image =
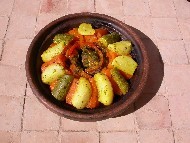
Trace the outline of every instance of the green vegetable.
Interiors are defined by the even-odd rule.
[[[111,75],[113,79],[117,84],[121,91],[123,95],[127,93],[128,91],[129,86],[127,81],[126,80],[119,72],[117,68],[115,68],[110,71],[111,73]]]
[[[101,73],[98,73],[94,75],[94,80],[95,80],[98,91],[98,101],[104,104],[105,105],[109,105],[113,102],[114,92],[113,94],[113,89],[111,83],[106,75],[105,75]]]
[[[132,76],[138,65],[131,57],[127,56],[119,56],[115,58],[112,63],[113,67],[114,67],[122,71],[127,75],[131,75]]]
[[[59,79],[57,84],[54,89],[53,88],[52,95],[58,100],[65,100],[65,98],[69,89],[74,78],[73,76],[69,75],[65,75]]]
[[[53,42],[58,44],[58,43],[62,42],[65,44],[63,45],[68,45],[74,38],[74,36],[66,33],[64,34],[59,34],[55,35],[55,36],[53,40]]]
[[[42,77],[42,82],[48,84],[49,84],[54,81],[58,79],[64,75],[65,73],[64,67],[58,64],[54,64],[56,63],[50,65],[42,72],[41,79]]]
[[[82,35],[94,35],[95,34],[95,30],[93,29],[91,24],[85,23],[81,23],[83,24],[80,24],[78,29],[78,33]]]
[[[54,57],[62,53],[62,52],[64,48],[64,42],[60,42],[60,43],[54,46],[49,48],[45,51],[44,51],[42,55],[41,55],[43,62],[48,62],[49,61]]]
[[[110,44],[120,41],[121,39],[119,34],[115,32],[113,32],[113,33],[102,36],[99,40],[100,43],[105,47],[106,47]]]
[[[86,68],[91,67],[97,66],[98,65],[100,60],[98,55],[96,51],[93,49],[88,47],[84,47],[86,48],[83,48],[82,54],[81,54],[83,66]]]
[[[130,54],[130,53],[132,49],[132,45],[131,41],[121,41],[119,42],[118,42],[111,44],[108,45],[108,49],[119,54],[120,55],[126,55]]]
[[[86,78],[82,77],[81,76],[78,82],[78,85],[74,94],[72,98],[72,105],[78,109],[82,109],[85,108],[89,101],[92,93],[92,91],[90,83]]]

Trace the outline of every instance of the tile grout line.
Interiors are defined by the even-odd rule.
[[[134,120],[135,118],[134,123],[136,124],[136,128],[135,131],[137,138],[136,136],[137,142],[138,143],[140,143],[140,137],[139,133],[140,129],[138,125],[137,118],[135,112],[133,112],[134,116]],[[136,111],[136,104],[135,103],[137,102],[134,102],[133,107],[134,105],[134,111]]]
[[[66,8],[67,10],[66,14],[69,14],[70,13],[69,8],[69,0],[66,0],[67,3]]]
[[[173,139],[173,143],[175,143],[175,137],[174,133],[173,124],[171,116],[171,112],[168,98],[165,97],[168,103],[169,115],[170,115],[171,123],[170,122],[171,126],[172,133]]]
[[[40,13],[41,5],[42,1],[40,0],[38,12],[35,19],[36,21],[35,22],[34,35],[35,37],[36,33],[37,27],[38,18]]]
[[[156,44],[154,44],[158,47],[158,39],[155,35],[154,29],[154,25],[152,21],[152,18],[154,18],[152,15],[152,13],[150,5],[150,0],[148,0],[147,4],[148,2],[149,12],[150,10],[150,15],[149,15],[151,20],[150,24],[151,22],[151,29],[154,35],[155,40]],[[160,49],[158,49],[158,50],[159,50]]]
[[[27,88],[28,84],[26,82],[25,88],[24,99],[22,100],[24,100],[23,104],[23,108],[21,122],[21,131],[23,131],[23,127],[24,117],[25,106],[26,100]]]
[[[94,11],[96,14],[96,0],[93,0],[94,4]]]
[[[2,45],[2,49],[0,57],[0,61],[1,61],[3,56],[5,44],[6,44],[5,40],[8,30],[8,28],[10,24],[10,15],[8,18],[8,21],[5,34],[2,40],[3,41]]]
[[[1,61],[3,56],[5,43],[7,43],[5,41],[6,35],[7,37],[8,28],[10,24],[10,18],[13,12],[14,7],[15,3],[15,0],[14,1],[12,7],[12,9],[9,16],[8,17],[8,21],[5,34],[2,40],[3,40],[2,46],[2,50],[0,56],[0,61]]]
[[[176,18],[179,30],[182,37],[182,39],[184,46],[183,44],[185,51],[188,62],[189,65],[190,63],[190,58],[187,53],[186,47],[185,46],[185,42],[184,41],[182,32],[180,26],[179,20],[177,16],[177,12],[174,0],[172,0],[172,2],[174,6],[176,17],[174,18]]]
[[[98,132],[99,136],[99,143],[101,143],[101,135],[100,131]]]
[[[59,118],[59,128],[57,132],[58,132],[58,136],[57,137],[60,143],[61,143],[61,137],[62,133],[61,129],[62,125],[61,116]]]

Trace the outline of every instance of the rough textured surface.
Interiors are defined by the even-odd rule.
[[[189,122],[190,118],[190,99],[189,95],[190,89],[189,77],[190,73],[190,17],[190,3],[185,0],[124,0],[84,0],[80,1],[70,0],[35,0],[30,3],[24,0],[0,0],[0,55],[3,54],[0,60],[0,142],[5,143],[28,143],[32,142],[63,143],[118,143],[126,142],[137,143],[190,143],[190,124]],[[79,122],[61,118],[48,110],[35,98],[29,86],[26,85],[25,71],[23,65],[25,61],[25,55],[31,40],[38,31],[51,21],[69,13],[81,12],[83,11],[96,12],[110,15],[136,28],[145,34],[141,36],[147,45],[151,45],[146,35],[153,41],[159,50],[164,64],[164,76],[163,81],[157,94],[152,97],[151,93],[155,90],[152,82],[149,86],[148,93],[143,96],[152,98],[148,101],[144,98],[140,98],[135,104],[135,109],[133,109],[131,114],[119,117],[93,123]],[[158,73],[151,78],[156,78]]]

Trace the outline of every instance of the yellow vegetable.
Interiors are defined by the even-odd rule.
[[[94,35],[95,34],[95,30],[93,29],[91,24],[86,23],[82,23],[82,25],[81,23],[78,29],[78,33],[82,35]]]
[[[114,67],[122,71],[127,75],[131,75],[132,76],[138,65],[131,57],[127,56],[119,56],[115,58],[112,63],[113,67]]]
[[[131,41],[122,41],[118,42],[111,44],[108,45],[108,49],[114,52],[119,54],[120,55],[126,55],[130,54],[130,53],[132,49],[132,45]]]
[[[72,105],[78,109],[82,109],[86,107],[90,99],[92,92],[91,86],[89,81],[85,78],[84,77],[80,77],[79,82],[78,80],[78,85],[74,94],[72,98]]]
[[[45,51],[44,51],[42,55],[41,55],[43,62],[48,62],[49,61],[54,57],[60,54],[61,54],[62,50],[63,52],[64,46],[64,42],[60,42],[60,43],[54,46],[49,48]]]
[[[41,78],[43,83],[49,84],[54,81],[63,76],[65,73],[64,67],[58,64],[52,64],[48,66],[42,73]]]
[[[94,75],[94,80],[95,80],[98,91],[98,101],[104,104],[104,105],[108,105],[112,104],[114,95],[112,86],[110,81],[109,80],[107,76],[101,73],[98,73]]]

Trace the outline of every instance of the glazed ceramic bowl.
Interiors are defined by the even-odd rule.
[[[25,67],[26,71],[27,79],[34,94],[38,98],[40,102],[44,104],[47,108],[61,116],[71,119],[81,121],[95,121],[117,116],[123,113],[141,94],[146,83],[149,67],[149,61],[148,61],[146,48],[140,39],[129,26],[118,20],[109,16],[101,14],[93,13],[78,13],[64,16],[50,23],[46,26],[36,35],[31,44],[28,50],[26,57]],[[52,42],[53,37],[58,33],[64,32],[68,32],[71,28],[78,27],[82,22],[90,23],[96,28],[103,27],[107,28],[111,32],[115,31],[119,33],[123,40],[129,39],[133,44],[133,49],[132,54],[133,58],[138,62],[138,66],[133,77],[130,81],[131,86],[129,92],[125,95],[120,97],[118,96],[115,98],[113,104],[109,106],[102,106],[96,109],[86,109],[78,110],[64,102],[60,102],[53,97],[48,86],[42,83],[41,78],[41,70],[42,61],[40,56],[44,50],[48,48],[48,47]]]

